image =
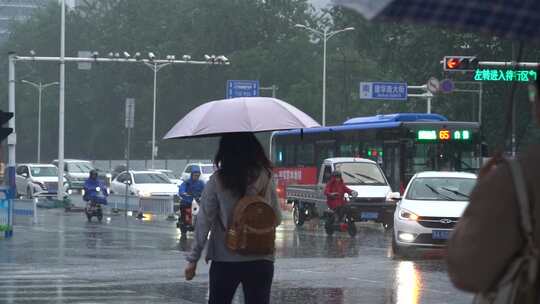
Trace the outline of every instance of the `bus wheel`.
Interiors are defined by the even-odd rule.
[[[293,219],[296,226],[299,227],[303,225],[305,221],[305,216],[301,211],[300,213],[300,209],[297,203],[295,204],[294,204],[292,212],[293,214]]]

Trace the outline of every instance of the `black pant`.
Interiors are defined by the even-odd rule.
[[[209,304],[230,304],[233,298],[238,285],[242,283],[245,300],[245,304],[268,304],[270,301],[270,294],[274,270],[274,263],[270,261],[262,260],[257,261],[243,262],[212,262],[210,269],[210,287]]]

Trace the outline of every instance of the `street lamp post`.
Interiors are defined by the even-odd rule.
[[[36,83],[30,81],[24,80],[21,81],[21,82],[32,86],[38,90],[38,128],[37,155],[37,163],[41,163],[41,123],[42,101],[42,94],[43,90],[50,86],[57,85],[60,83],[58,82],[53,82],[45,84],[42,84],[42,82]]]
[[[155,62],[150,62],[152,63],[145,62],[145,66],[146,65],[153,70],[154,74],[153,82],[153,110],[152,133],[152,137],[151,168],[154,169],[155,152],[156,126],[156,113],[157,91],[157,73],[164,67],[170,64],[171,63],[161,63],[159,64]]]
[[[322,100],[322,126],[326,126],[326,63],[327,45],[327,41],[331,38],[337,34],[342,32],[351,31],[355,29],[354,27],[349,27],[339,30],[334,31],[330,31],[326,28],[322,31],[314,29],[302,24],[296,24],[295,27],[304,29],[310,31],[315,34],[320,36],[323,40],[323,77]]]

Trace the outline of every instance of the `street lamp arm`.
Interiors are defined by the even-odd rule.
[[[29,81],[25,80],[21,80],[22,83],[28,84],[33,86],[39,89],[40,85],[36,83]]]
[[[354,30],[354,27],[351,27],[347,28],[331,32],[327,34],[327,38],[326,38],[327,40],[338,34],[342,32],[350,31]]]
[[[296,24],[295,27],[307,30],[312,32],[323,37],[325,36],[325,33],[321,31],[314,29],[305,25],[300,24]]]
[[[59,85],[59,82],[52,82],[50,83],[49,83],[42,85],[43,90],[44,89],[50,86],[57,85]]]
[[[59,85],[59,82],[53,82],[45,84],[40,83],[36,83],[26,80],[21,80],[22,83],[28,84],[33,86],[38,89],[44,89],[50,86],[55,85]]]

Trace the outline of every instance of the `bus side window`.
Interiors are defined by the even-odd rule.
[[[322,182],[324,184],[325,184],[330,180],[332,171],[331,168],[331,166],[327,165],[325,165],[323,173]]]

